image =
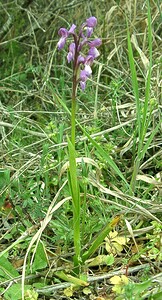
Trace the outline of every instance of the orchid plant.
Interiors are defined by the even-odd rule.
[[[87,79],[91,76],[92,72],[91,68],[94,61],[99,55],[98,48],[102,43],[100,38],[90,39],[97,24],[97,19],[93,16],[89,18],[82,24],[78,33],[76,33],[76,26],[77,25],[73,24],[68,31],[66,28],[60,28],[58,32],[60,36],[57,46],[59,51],[64,48],[68,38],[73,38],[69,45],[67,56],[68,63],[73,62],[72,96],[71,121],[71,139],[68,138],[69,160],[69,175],[68,179],[70,190],[72,196],[73,216],[74,243],[75,254],[74,259],[75,273],[79,273],[79,267],[84,261],[83,256],[81,256],[80,221],[80,193],[78,180],[77,175],[76,155],[75,144],[76,103],[77,89],[78,85],[80,85],[81,91],[85,91]],[[84,56],[83,48],[88,52]]]

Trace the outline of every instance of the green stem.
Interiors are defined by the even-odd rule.
[[[72,98],[72,102],[71,115],[71,142],[75,150],[75,134],[76,136],[75,131],[75,123],[76,107],[76,99],[74,98]]]
[[[77,50],[77,46],[76,44],[76,49],[74,61],[73,70],[73,75],[72,92],[72,99],[71,116],[71,140],[72,144],[74,147],[75,150],[75,131],[76,123],[75,125],[76,113],[76,101],[77,85],[77,77],[78,67],[77,63],[78,57]]]
[[[80,255],[81,248],[80,241],[80,194],[78,181],[77,174],[76,155],[75,151],[70,139],[68,139],[69,159],[70,164],[69,167],[69,176],[68,180],[72,198],[73,221],[73,233],[74,249],[75,253],[74,260],[74,264],[75,268],[74,273],[79,273]]]
[[[81,248],[80,229],[80,193],[78,181],[77,176],[76,152],[75,146],[76,132],[76,104],[77,82],[77,77],[78,67],[77,63],[78,57],[77,50],[77,46],[76,44],[76,49],[74,61],[73,71],[73,75],[72,96],[71,117],[71,147],[69,142],[69,145],[70,149],[69,153],[70,167],[70,182],[72,196],[73,214],[73,220],[74,242],[74,252],[75,250],[74,263],[75,268],[74,272],[75,274],[79,274],[79,266],[81,262],[80,255]]]

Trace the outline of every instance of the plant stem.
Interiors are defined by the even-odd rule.
[[[80,193],[78,181],[77,176],[76,152],[75,146],[76,132],[76,104],[77,82],[77,78],[78,66],[77,62],[78,58],[77,47],[77,39],[75,42],[76,47],[75,49],[75,53],[73,69],[73,75],[72,92],[72,96],[71,117],[71,146],[69,142],[69,150],[70,172],[70,178],[69,182],[71,189],[72,198],[73,214],[73,220],[74,242],[74,249],[75,253],[74,260],[75,271],[74,272],[75,274],[79,274],[79,265],[81,261],[80,256],[81,247],[80,240]]]
[[[77,65],[78,55],[77,51],[78,49],[78,41],[75,36],[74,38],[75,44],[75,52],[73,68],[73,73],[72,90],[72,99],[71,116],[71,141],[74,148],[75,150],[75,130],[76,124],[75,126],[76,112],[76,102],[77,84],[77,80],[78,64]]]
[[[73,78],[73,84],[72,99],[71,115],[71,141],[74,148],[75,150],[75,125],[76,109],[76,86],[75,81],[74,83],[75,78]]]

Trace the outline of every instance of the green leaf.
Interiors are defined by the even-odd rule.
[[[6,169],[0,169],[0,191],[4,189],[5,187],[9,185],[10,181],[10,170]],[[3,206],[4,203],[5,193],[1,193],[3,194],[0,194],[0,207]]]
[[[8,289],[7,290],[4,295],[4,300],[20,300],[22,299],[22,295],[21,284],[14,284]],[[25,285],[25,300],[37,300],[38,298],[38,293],[33,290],[31,286],[32,285]]]
[[[20,300],[22,295],[21,292],[21,284],[15,284],[13,285],[5,292],[4,297],[5,300]]]
[[[114,254],[109,254],[111,255],[107,255],[106,262],[107,265],[110,266],[114,263],[115,259],[113,255]]]
[[[114,257],[111,253],[110,255],[99,255],[96,257],[92,259],[91,258],[89,263],[88,261],[88,267],[96,266],[107,265],[112,265],[114,262]]]
[[[6,169],[0,169],[0,189],[4,188],[5,186],[9,184],[10,180],[10,170]]]
[[[47,267],[48,263],[48,262],[45,249],[44,244],[41,242],[40,241],[36,250],[35,258],[32,266],[33,271],[35,271],[43,269]]]
[[[0,256],[0,276],[1,280],[11,279],[19,276],[19,273],[18,272],[9,261],[6,257],[2,256],[1,258]]]
[[[160,126],[160,124],[158,124],[152,132],[150,136],[148,138],[146,143],[143,147],[143,149],[142,149],[140,154],[139,155],[139,159],[143,159],[147,150],[153,139],[156,134],[157,133]]]
[[[84,253],[82,257],[82,261],[85,262],[98,248],[104,240],[105,238],[117,223],[119,222],[120,218],[119,216],[116,216],[113,220],[106,225],[98,235],[94,241],[92,243],[89,249]]]
[[[158,293],[157,292],[154,296],[153,294],[151,299],[154,300],[161,300],[162,298],[162,291]]]
[[[66,281],[79,286],[87,286],[90,284],[85,281],[81,279],[65,273],[63,271],[59,271],[54,273],[54,274],[58,277],[64,280],[65,281]]]
[[[136,68],[135,66],[133,52],[131,42],[130,33],[127,24],[127,33],[128,47],[128,51],[129,61],[131,72],[132,85],[135,99],[136,103],[136,113],[137,119],[138,131],[138,135],[140,139],[141,137],[141,108],[139,96],[139,90],[137,76]]]
[[[151,287],[151,282],[152,284],[151,280],[147,280],[147,281],[140,283],[138,283],[134,284],[134,286],[135,296],[137,294],[138,295],[143,292],[147,290],[147,289]]]

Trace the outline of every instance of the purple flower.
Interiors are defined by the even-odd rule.
[[[94,59],[98,57],[99,55],[99,51],[96,49],[98,48],[92,47],[89,49],[88,55],[93,57]]]
[[[69,51],[67,57],[68,63],[73,60],[74,60],[75,52],[75,43],[73,43],[75,42],[71,43],[69,47]]]
[[[80,81],[80,86],[82,90],[83,91],[84,91],[86,86],[86,82],[84,81]]]
[[[88,18],[86,21],[86,23],[87,27],[91,27],[94,28],[97,24],[97,19],[96,18],[92,16],[93,17]]]
[[[60,28],[59,32],[58,30],[58,33],[61,37],[57,45],[59,50],[60,50],[64,47],[66,40],[66,39],[68,36],[69,35],[67,29],[63,28]]]
[[[73,24],[72,25],[68,32],[70,34],[74,34],[74,29],[75,31],[76,26],[77,25]]]
[[[85,21],[87,22],[82,24],[83,28],[86,27],[87,27],[86,30],[86,34],[87,38],[91,37],[92,33],[93,33],[93,29],[97,24],[97,20],[96,18],[92,16],[92,17],[89,18]]]
[[[86,64],[84,70],[81,70],[80,75],[80,85],[83,91],[85,89],[86,85],[86,81],[90,76],[92,73],[91,67],[90,66]]]
[[[102,43],[102,42],[100,38],[96,38],[98,39],[94,39],[93,41],[89,41],[88,44],[90,48],[95,47],[99,47]]]
[[[69,30],[69,31],[65,28],[60,28],[58,32],[58,33],[61,37],[57,45],[59,50],[61,50],[64,46],[66,42],[67,37],[68,39],[69,34],[74,34],[74,29],[75,31],[76,26],[74,23]]]
[[[91,27],[87,27],[86,34],[87,38],[91,37],[91,36],[93,32],[93,28]]]
[[[85,59],[84,63],[88,65],[92,65],[93,61],[94,61],[94,57],[91,55],[87,55]]]
[[[85,58],[81,55],[79,55],[78,58],[77,63],[78,65],[82,63],[84,64],[85,62]]]
[[[86,81],[87,77],[90,77],[91,73],[92,75],[92,70],[90,66],[89,65],[85,65],[85,67],[82,71],[81,69],[80,76],[81,81]]]
[[[62,37],[66,37],[64,38],[68,37],[68,30],[65,28],[60,28],[58,32],[58,34]]]

